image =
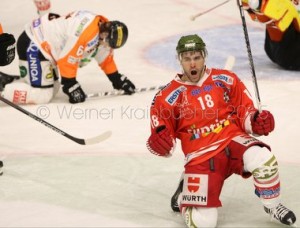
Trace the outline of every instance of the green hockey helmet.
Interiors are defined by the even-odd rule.
[[[206,55],[207,56],[206,44],[203,41],[199,36],[195,34],[196,35],[192,35],[182,36],[179,40],[176,49],[178,55],[184,52],[191,51],[200,51],[205,59]]]

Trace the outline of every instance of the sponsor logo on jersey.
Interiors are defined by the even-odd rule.
[[[201,88],[197,88],[192,90],[191,93],[192,96],[196,96],[203,92],[210,92],[213,88],[213,86],[211,85],[205,85],[207,86],[203,86],[202,90]]]
[[[46,79],[52,79],[53,78],[53,74],[52,71],[50,72],[46,75]]]
[[[222,75],[213,76],[212,79],[214,81],[218,80],[223,81],[228,84],[232,85],[233,83],[233,78],[227,75],[224,75],[220,74]]]
[[[227,91],[225,91],[223,95],[223,96],[225,103],[228,103],[230,100],[230,98]]]
[[[69,56],[67,62],[71,64],[75,64],[79,62],[81,60],[78,58],[73,56]]]
[[[221,132],[223,129],[229,125],[230,125],[230,121],[226,119],[223,119],[219,121],[217,118],[215,121],[216,122],[215,124],[213,123],[208,126],[204,126],[200,128],[195,128],[197,127],[193,124],[187,131],[189,131],[187,132],[193,135],[190,138],[190,140],[194,140],[198,139],[202,137],[206,137],[210,134],[213,133],[217,134]]]
[[[13,96],[13,102],[16,103],[21,104],[25,104],[26,102],[27,95],[27,91],[25,91],[15,90]]]
[[[238,136],[233,139],[233,140],[240,144],[241,144],[247,147],[248,146],[254,143],[260,142],[259,140],[253,137],[249,136]]]
[[[24,78],[27,74],[27,70],[25,66],[19,66],[19,69],[21,78]]]
[[[86,17],[84,18],[83,18],[80,24],[76,30],[75,36],[79,36],[81,33],[85,25],[89,20],[90,19]]]
[[[195,89],[194,88],[191,92],[192,97],[193,96],[196,96],[200,94],[201,93],[201,89],[199,88]]]
[[[41,22],[40,18],[33,20],[32,24],[33,28],[34,28],[38,27],[41,23]]]
[[[264,199],[271,199],[279,196],[280,194],[280,185],[278,184],[274,185],[276,186],[270,187],[268,189],[262,188],[256,189],[256,194],[260,195],[258,196]]]
[[[31,85],[34,86],[40,87],[41,85],[42,72],[40,60],[38,56],[39,52],[39,50],[37,46],[32,42],[31,42],[27,50],[27,58],[29,65],[29,73]]]
[[[244,141],[243,142],[242,144],[246,146],[248,146],[248,145],[253,143],[256,142],[260,141],[255,138],[252,137]]]
[[[87,47],[98,46],[99,40],[99,34],[97,34],[92,40],[87,43]]]
[[[179,96],[182,92],[186,90],[186,87],[185,86],[181,86],[171,92],[166,98],[165,101],[171,105],[173,105],[177,100]]]
[[[223,83],[219,81],[215,81],[214,83],[217,87],[226,88],[226,87]]]
[[[182,204],[197,205],[207,205],[208,197],[208,175],[202,174],[185,174],[184,179],[184,185],[182,193]]]

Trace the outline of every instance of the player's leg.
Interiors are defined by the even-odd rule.
[[[212,228],[217,226],[218,211],[217,208],[213,207],[209,208],[205,207],[184,207],[182,210],[182,214],[186,224],[188,228],[196,228],[194,227],[201,228]]]
[[[0,160],[0,176],[3,175],[3,162],[4,161]]]
[[[178,201],[184,221],[188,227],[216,227],[218,218],[218,213],[217,208],[222,206],[220,199],[220,195],[224,181],[229,171],[228,169],[229,159],[225,151],[223,151],[206,161],[192,166],[187,165],[183,174],[183,180],[182,193],[179,194]]]
[[[232,172],[241,175],[246,178],[253,175],[253,177],[255,188],[255,192],[259,197],[267,213],[271,215],[271,217],[284,224],[292,225],[296,219],[293,212],[285,207],[280,202],[280,182],[277,161],[275,157],[270,151],[270,147],[257,139],[247,135],[244,136],[239,136],[234,138],[228,146],[230,152],[230,156],[235,158],[230,165]]]
[[[24,31],[19,38],[17,44],[17,49],[19,57],[19,64],[21,76],[21,80],[17,82],[6,85],[2,94],[5,98],[15,103],[26,104],[38,104],[47,103],[53,98],[54,92],[54,77],[53,68],[51,62],[44,57],[38,48],[28,37]]]
[[[278,163],[274,155],[265,147],[253,146],[245,151],[243,158],[245,171],[248,171],[252,173],[255,187],[255,192],[260,199],[263,205],[266,212],[270,214],[271,218],[276,220],[286,225],[291,225],[295,223],[296,219],[295,215],[292,211],[281,204],[280,195],[280,181],[278,167]]]
[[[181,194],[183,187],[183,182],[184,172],[183,172],[180,178],[177,188],[175,192],[171,198],[171,207],[174,212],[180,212],[180,210],[178,200],[180,194]]]

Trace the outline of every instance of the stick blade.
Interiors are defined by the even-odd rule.
[[[111,131],[107,131],[97,136],[87,139],[84,140],[84,144],[87,145],[91,145],[99,143],[104,141],[111,137],[112,133]]]

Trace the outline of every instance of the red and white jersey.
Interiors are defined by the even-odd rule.
[[[249,113],[255,109],[249,93],[245,86],[235,74],[227,70],[213,69],[206,69],[205,74],[197,84],[188,82],[184,82],[180,79],[182,75],[178,74],[175,78],[160,91],[155,96],[150,109],[152,133],[158,126],[165,125],[171,132],[173,137],[181,140],[182,149],[186,157],[186,163],[193,164],[198,164],[210,158],[223,150],[233,137],[246,134],[245,119],[249,119]]]
[[[95,58],[99,65],[106,74],[114,73],[117,69],[113,59],[113,49],[107,46],[102,45],[98,47],[99,43],[99,22],[105,22],[109,20],[102,16],[94,14],[88,11],[76,11],[64,16],[58,17],[53,19],[49,19],[49,13],[43,16],[34,20],[26,26],[25,30],[30,39],[34,41],[47,59],[57,66],[62,77],[71,78],[76,77],[78,67],[80,67],[91,61],[91,58]]]

